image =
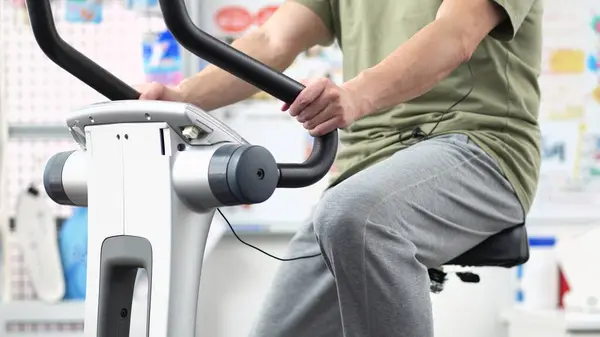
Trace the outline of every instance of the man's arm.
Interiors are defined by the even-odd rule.
[[[327,43],[331,38],[330,32],[319,17],[312,11],[306,7],[292,1],[286,1],[263,25],[234,41],[233,47],[277,70],[282,71],[289,67],[299,53],[317,44]],[[194,104],[205,110],[213,110],[249,98],[259,90],[255,87],[214,66],[210,65],[194,76],[185,80],[173,89],[164,87],[157,84],[143,91],[142,99],[179,100]]]
[[[444,0],[438,11],[436,19],[399,47],[379,64],[363,72],[355,78],[345,83],[343,88],[361,97],[359,118],[365,115],[391,107],[419,96],[427,92],[459,66],[470,59],[472,54],[483,39],[496,27],[506,19],[506,12],[491,0]]]
[[[291,105],[284,105],[283,110],[287,110],[293,116],[314,136],[322,135],[337,128],[345,128],[361,117],[406,102],[427,92],[459,66],[470,59],[472,54],[487,35],[506,42],[514,37],[536,0],[443,0],[435,20],[422,29],[378,64],[362,72],[358,76],[338,87],[326,78],[310,82]]]

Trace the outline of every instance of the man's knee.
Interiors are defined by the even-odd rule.
[[[346,242],[362,237],[367,219],[374,205],[375,196],[367,189],[352,188],[348,185],[339,185],[328,191],[322,198],[318,204],[313,215],[313,222],[315,233],[318,239],[322,244],[341,241]]]

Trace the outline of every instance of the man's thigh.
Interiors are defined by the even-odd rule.
[[[317,207],[313,220],[317,236],[332,238],[336,236],[349,238],[337,243],[347,245],[349,250],[356,249],[356,242],[351,242],[351,237],[360,239],[356,231],[365,232],[367,223],[383,226],[413,243],[417,249],[417,258],[428,267],[435,267],[459,255],[491,235],[504,229],[524,222],[524,213],[513,189],[494,160],[464,135],[454,134],[435,137],[421,142],[397,153],[391,157],[349,178],[327,192]]]

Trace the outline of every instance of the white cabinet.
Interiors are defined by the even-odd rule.
[[[600,337],[600,314],[566,314],[561,311],[533,311],[521,309],[514,309],[502,315],[508,325],[508,337]]]

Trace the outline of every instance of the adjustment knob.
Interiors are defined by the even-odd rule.
[[[264,147],[253,145],[232,145],[223,145],[214,153],[209,166],[209,183],[211,190],[217,199],[226,206],[261,203],[267,200],[275,191],[279,178],[279,173],[276,161],[272,154]]]

